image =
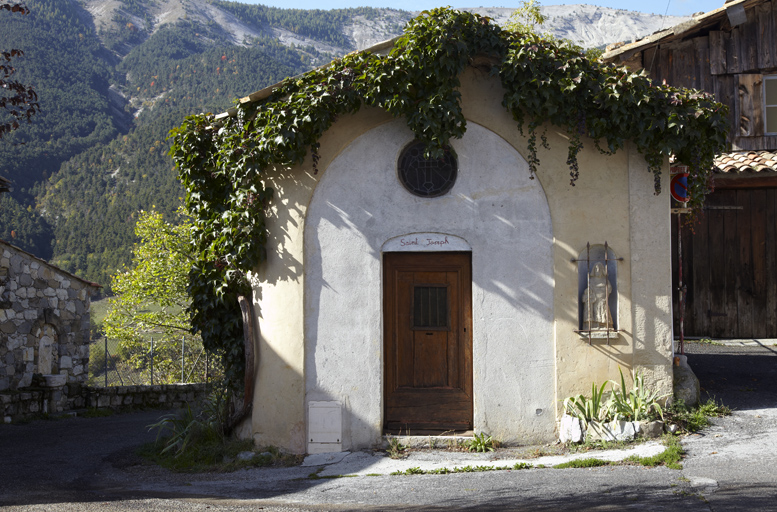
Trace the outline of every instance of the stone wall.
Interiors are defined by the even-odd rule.
[[[90,297],[99,286],[83,280],[51,265],[22,250],[0,240],[0,392],[11,391],[22,391],[32,386],[34,374],[62,374],[66,384],[80,384],[85,382],[88,376],[89,344],[89,317]]]
[[[193,405],[202,401],[205,397],[210,388],[204,383],[197,383],[193,384],[179,384],[130,386],[86,387],[83,394],[87,408],[110,408],[116,410],[120,410],[128,408],[150,408],[161,407],[178,408],[187,403]]]
[[[48,386],[45,381],[36,375],[31,386],[19,389],[0,391],[0,409],[5,422],[27,418],[41,414],[61,414],[70,410],[83,408],[86,403],[85,390],[86,388],[77,383],[58,386]]]
[[[178,408],[188,403],[192,405],[201,403],[212,388],[204,383],[133,386],[101,387],[82,386],[78,384],[72,384],[50,387],[41,379],[36,376],[32,385],[21,390],[8,390],[0,392],[0,405],[3,420],[8,423],[47,413],[57,415],[86,408],[109,409],[120,411],[147,408]]]

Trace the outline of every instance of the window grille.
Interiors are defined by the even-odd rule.
[[[454,185],[457,175],[457,162],[450,148],[446,148],[445,155],[439,159],[428,159],[424,157],[425,143],[418,141],[412,143],[403,150],[398,160],[398,176],[404,187],[411,193],[419,197],[430,198],[441,196],[448,192]]]
[[[611,340],[618,337],[618,308],[617,263],[624,258],[616,258],[608,244],[591,246],[590,241],[586,246],[586,250],[571,262],[578,264],[578,328],[575,332],[587,339],[590,346],[594,339],[606,339],[609,346]]]
[[[434,330],[447,329],[449,325],[449,314],[448,291],[447,286],[436,286],[425,285],[421,286],[414,286],[413,309],[413,318],[412,323],[413,329],[428,330]]]

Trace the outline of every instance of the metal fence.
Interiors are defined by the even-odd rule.
[[[90,351],[89,384],[95,386],[121,386],[203,382],[207,383],[223,379],[223,373],[220,358],[215,358],[202,347],[201,343],[187,342],[185,336],[180,339],[180,351],[175,358],[171,357],[170,342],[155,341],[153,337],[145,344],[143,354],[130,360],[122,356],[119,343],[104,336],[91,343]]]

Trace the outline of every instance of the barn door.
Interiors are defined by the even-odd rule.
[[[472,428],[472,410],[471,253],[444,252],[440,253],[384,253],[384,279],[385,429],[403,429],[467,430]]]

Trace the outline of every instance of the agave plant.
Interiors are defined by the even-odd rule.
[[[564,400],[564,408],[567,413],[580,419],[584,422],[586,428],[591,421],[604,422],[610,420],[613,413],[613,402],[611,398],[606,398],[605,387],[613,382],[608,380],[603,383],[599,388],[596,383],[592,383],[592,388],[591,399],[581,394],[575,396],[569,397]]]
[[[627,393],[624,376],[622,371],[619,366],[620,377],[621,381],[620,390],[614,389],[612,395],[612,401],[614,409],[618,417],[628,421],[640,421],[649,420],[653,413],[663,420],[663,410],[659,402],[669,394],[661,395],[655,390],[648,389],[645,384],[643,375],[639,372],[632,371],[633,385],[631,390]]]

